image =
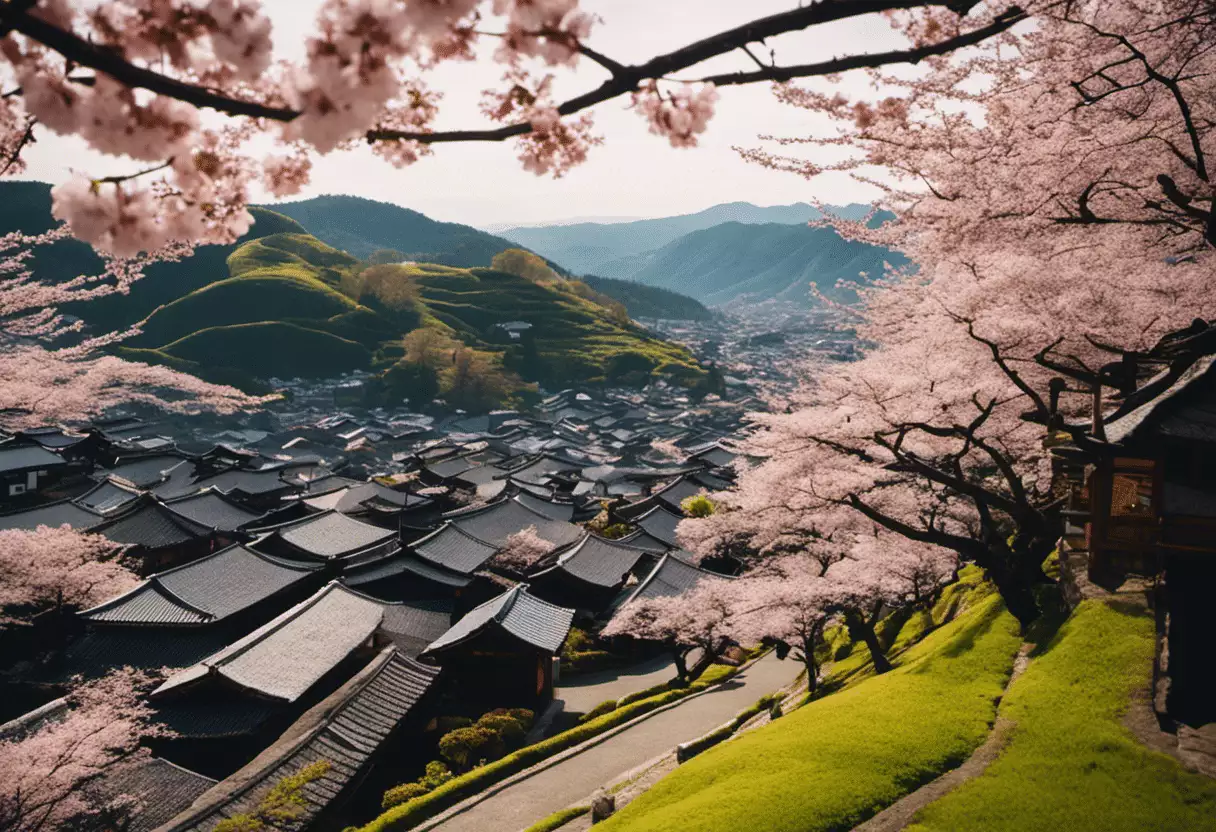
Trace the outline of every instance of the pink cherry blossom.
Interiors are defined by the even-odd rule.
[[[531,525],[508,536],[503,546],[494,557],[495,564],[519,573],[525,573],[553,550],[553,545],[539,536],[535,525]]]
[[[53,606],[89,607],[129,590],[138,583],[138,579],[118,561],[119,548],[101,535],[78,533],[66,526],[57,528],[41,526],[35,531],[15,530],[0,531],[0,564],[5,578],[0,585],[0,610],[12,612],[16,608],[37,611]]]
[[[657,84],[652,82],[634,93],[632,106],[648,120],[651,133],[667,137],[672,147],[680,148],[697,146],[697,136],[705,131],[713,115],[718,93],[712,84],[703,84],[694,89],[684,84],[667,93],[661,92]]]

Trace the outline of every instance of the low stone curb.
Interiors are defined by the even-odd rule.
[[[482,802],[515,784],[575,756],[652,717],[665,712],[701,696],[715,691],[768,655],[768,651],[740,665],[735,674],[701,691],[696,692],[633,718],[577,745],[551,756],[529,768],[508,777],[412,828],[410,832],[426,832],[437,828],[450,819],[478,805]]]

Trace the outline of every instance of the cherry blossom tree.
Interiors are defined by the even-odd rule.
[[[733,635],[733,617],[737,602],[732,581],[711,579],[704,580],[691,589],[679,595],[634,600],[624,605],[601,632],[604,637],[625,636],[664,645],[672,654],[679,680],[686,683],[691,679],[687,660],[693,651],[699,649],[707,656],[715,656]]]
[[[259,0],[10,0],[0,6],[0,77],[13,85],[0,96],[0,175],[21,170],[21,152],[43,130],[78,137],[94,150],[133,160],[132,174],[97,181],[82,174],[53,189],[54,211],[79,237],[119,257],[160,248],[173,240],[230,242],[248,229],[251,219],[245,207],[254,182],[279,197],[295,193],[308,182],[313,157],[363,142],[391,164],[404,168],[442,143],[517,139],[521,162],[527,170],[559,176],[583,160],[597,141],[589,108],[624,96],[655,133],[676,147],[692,147],[712,117],[718,88],[829,75],[846,69],[922,61],[995,36],[1021,19],[1016,7],[987,0],[820,0],[710,35],[637,64],[625,64],[595,50],[589,40],[598,20],[571,0],[325,0],[300,62],[292,63],[275,54],[272,22]],[[785,64],[758,58],[748,45],[789,33],[892,10],[904,10],[908,48]],[[486,93],[481,112],[494,126],[463,130],[435,130],[441,95],[427,86],[428,72],[443,62],[473,60],[488,42],[504,71],[502,84]],[[560,102],[553,91],[558,74],[584,59],[608,75],[598,86]],[[735,52],[748,62],[744,70],[697,76],[699,64]],[[261,136],[278,145],[269,155],[262,148]]]
[[[732,629],[740,641],[757,643],[770,638],[789,644],[796,659],[803,663],[807,674],[808,694],[816,692],[820,671],[815,653],[822,643],[825,630],[834,617],[832,585],[802,558],[790,558],[759,576],[738,579],[741,588],[739,600],[732,616]]]
[[[553,550],[553,545],[539,536],[536,526],[532,524],[508,536],[503,546],[495,556],[495,564],[519,573],[525,573]]]
[[[118,561],[119,547],[100,535],[77,532],[66,526],[54,528],[40,525],[35,531],[3,530],[0,534],[0,613],[9,615],[66,606],[89,607],[126,592],[138,584],[139,579]]]
[[[1032,26],[1008,28],[976,50],[928,60],[912,76],[873,71],[875,98],[855,101],[819,86],[786,84],[777,89],[779,99],[835,120],[837,131],[743,151],[753,161],[808,177],[843,170],[878,188],[897,222],[832,223],[847,235],[900,249],[914,264],[865,288],[849,322],[867,348],[859,363],[818,371],[783,414],[757,417],[764,429],[754,442],[772,461],[740,478],[742,521],[751,517],[762,546],[785,535],[830,538],[851,525],[844,508],[906,541],[946,549],[985,567],[1023,626],[1040,614],[1034,588],[1047,580],[1040,566],[1063,532],[1060,495],[1052,490],[1049,445],[1063,439],[1082,444],[1102,440],[1102,425],[1144,398],[1143,378],[1160,369],[1177,376],[1208,337],[1203,324],[1170,336],[1197,317],[1216,317],[1213,191],[1209,167],[1216,113],[1207,78],[1216,67],[1216,7],[1205,0],[1163,4],[1083,1],[1025,3]],[[823,166],[797,155],[801,146],[842,150],[843,160]]]
[[[0,427],[14,429],[44,425],[50,421],[86,420],[120,404],[141,403],[181,412],[192,412],[205,409],[223,413],[254,407],[267,399],[249,396],[231,387],[210,384],[171,368],[124,360],[106,351],[135,331],[83,336],[81,320],[70,320],[59,312],[60,306],[127,292],[151,262],[178,260],[192,252],[189,245],[173,244],[159,250],[127,258],[104,256],[104,269],[96,275],[34,277],[29,264],[37,249],[68,237],[68,230],[64,225],[37,236],[12,233],[0,237],[0,379]]]
[[[15,735],[0,739],[0,768],[5,775],[0,785],[0,831],[25,832],[70,828],[117,828],[121,818],[139,806],[137,795],[103,796],[111,793],[101,785],[105,778],[117,776],[147,759],[148,751],[140,746],[143,739],[167,735],[166,730],[149,722],[150,710],[140,696],[149,683],[147,676],[127,668],[79,686],[67,697],[62,710],[54,710]]]

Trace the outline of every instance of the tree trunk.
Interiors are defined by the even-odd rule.
[[[802,648],[803,654],[803,660],[807,674],[807,687],[808,695],[812,695],[816,692],[817,686],[817,676],[818,670],[814,653],[815,643],[813,639],[808,638],[804,640]]]
[[[853,638],[862,638],[870,652],[876,673],[883,673],[892,669],[892,665],[885,655],[875,633],[873,626],[856,610],[851,610],[845,613],[845,621]]]
[[[677,672],[677,679],[683,687],[688,684],[688,678],[689,674],[686,661],[687,657],[687,651],[682,647],[678,647],[673,650],[673,656],[674,662]]]
[[[1011,545],[1006,545],[1003,540],[999,546],[990,547],[993,551],[990,563],[977,564],[986,569],[990,578],[997,587],[1008,610],[1018,621],[1023,635],[1027,629],[1042,613],[1034,587],[1054,582],[1043,572],[1042,563],[1055,546],[1058,538],[1051,539],[1040,536],[1026,538],[1016,538]]]

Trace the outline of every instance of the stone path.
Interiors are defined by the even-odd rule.
[[[961,766],[946,773],[902,798],[869,820],[854,828],[853,832],[896,832],[905,828],[920,809],[941,798],[964,783],[982,774],[997,757],[1007,742],[1014,723],[999,714],[988,737]],[[1024,644],[1018,653],[1011,676],[1006,685],[1005,691],[1021,675],[1029,661],[1030,644]]]
[[[780,661],[771,653],[718,688],[692,698],[626,729],[587,750],[510,785],[432,827],[447,832],[492,832],[523,829],[558,810],[576,803],[622,775],[662,755],[681,742],[695,738],[725,722],[761,697],[790,683],[799,673],[802,666],[793,660]]]

